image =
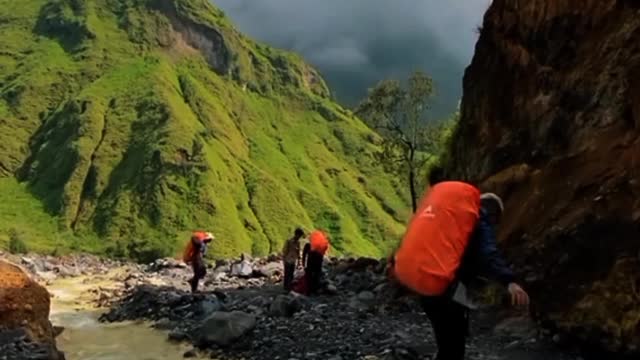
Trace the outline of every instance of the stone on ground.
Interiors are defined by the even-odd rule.
[[[231,275],[233,276],[244,277],[248,277],[252,275],[253,273],[253,268],[250,262],[246,260],[243,260],[237,263],[236,263],[231,266]]]
[[[197,340],[197,344],[202,347],[213,345],[228,346],[255,328],[256,324],[256,318],[252,315],[238,311],[231,312],[215,312],[203,322],[201,326],[193,336]]]

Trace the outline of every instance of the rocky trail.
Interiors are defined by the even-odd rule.
[[[274,256],[267,259],[246,259],[233,262],[221,262],[211,265],[201,293],[191,295],[186,282],[192,272],[178,261],[166,258],[144,266],[102,260],[91,257],[77,257],[73,259],[23,258],[18,260],[42,282],[49,283],[60,277],[71,278],[82,275],[88,283],[95,284],[76,300],[78,307],[91,306],[106,309],[100,320],[106,323],[146,319],[152,327],[167,332],[167,341],[189,346],[181,357],[226,359],[428,359],[435,351],[435,343],[428,321],[415,299],[389,284],[384,277],[384,263],[373,259],[342,260],[330,259],[325,266],[325,290],[317,296],[309,297],[283,291],[280,284],[281,268],[279,259]],[[474,313],[471,328],[472,339],[468,346],[468,359],[573,360],[581,357],[557,350],[558,336],[541,330],[521,311],[499,311],[491,306]],[[136,354],[130,358],[144,358],[144,354]]]

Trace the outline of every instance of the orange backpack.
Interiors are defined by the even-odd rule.
[[[480,209],[480,193],[478,189],[467,183],[450,181],[437,184],[428,191],[421,201],[418,209],[410,222],[399,249],[395,255],[395,265],[392,273],[399,282],[419,294],[432,296],[443,294],[452,282],[459,267],[470,237],[478,221]]]
[[[189,241],[185,247],[184,249],[184,253],[182,255],[182,261],[183,261],[188,264],[189,263],[193,260],[193,255],[195,255],[195,249],[193,246],[193,242],[190,238]]]
[[[183,252],[183,261],[186,263],[190,263],[195,255],[196,250],[194,246],[193,241],[204,241],[202,240],[206,238],[206,233],[201,231],[197,231],[192,234],[192,235],[187,243]]]
[[[319,230],[316,230],[310,234],[309,241],[310,239],[310,247],[311,251],[317,252],[323,255],[326,253],[329,247],[329,242],[327,238],[325,233]]]

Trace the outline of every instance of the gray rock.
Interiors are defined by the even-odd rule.
[[[375,296],[372,292],[368,291],[363,291],[357,295],[358,300],[369,303],[375,301]]]
[[[560,344],[564,342],[564,338],[563,336],[559,334],[555,334],[552,338],[552,340],[554,343],[559,345]]]
[[[124,282],[125,288],[133,288],[139,284],[139,281],[135,279],[129,279]]]
[[[179,342],[187,340],[189,337],[187,334],[180,330],[177,329],[172,331],[168,334],[168,338],[170,341],[174,341]]]
[[[17,342],[21,341],[27,338],[28,336],[27,332],[21,328],[17,328],[19,329],[3,330],[0,331],[0,344],[5,344]]]
[[[154,262],[150,264],[150,268],[154,271],[159,271],[165,269],[183,268],[187,268],[188,267],[184,262],[171,258],[165,258],[161,259],[158,259],[154,261]]]
[[[519,339],[527,339],[535,336],[537,331],[536,326],[534,322],[531,318],[524,316],[516,317],[508,318],[504,320],[494,327],[494,332],[499,334],[508,336]]]
[[[193,358],[197,356],[197,351],[195,349],[191,349],[183,354],[183,357],[186,358]]]
[[[270,262],[265,265],[261,266],[257,271],[259,275],[267,277],[272,277],[276,275],[283,274],[283,267],[281,263],[275,262]]]
[[[326,292],[331,295],[335,295],[338,294],[338,290],[336,286],[333,283],[329,283],[326,287]]]
[[[250,277],[253,273],[253,268],[250,262],[246,260],[244,260],[239,262],[232,265],[231,268],[231,274],[232,276],[243,277]]]
[[[21,257],[21,261],[24,266],[32,272],[34,272],[43,271],[44,269],[38,264],[34,260],[27,257]]]
[[[215,312],[205,320],[201,326],[193,335],[197,340],[198,345],[203,346],[217,345],[222,346],[228,346],[255,328],[256,324],[256,318],[252,315],[243,312],[236,311],[232,312]]]
[[[282,295],[278,295],[272,302],[269,308],[270,315],[280,317],[292,317],[294,314],[302,309],[302,305],[301,301],[297,298],[293,298],[288,296]]]
[[[205,317],[209,315],[214,312],[218,311],[222,309],[222,303],[215,297],[207,297],[199,302],[195,311],[198,316]]]
[[[78,270],[74,267],[71,267],[63,265],[57,265],[53,270],[62,277],[70,277],[79,276],[80,274]]]
[[[349,302],[349,306],[353,309],[360,311],[365,311],[371,309],[375,304],[375,296],[372,292],[368,291],[364,291],[351,298]]]

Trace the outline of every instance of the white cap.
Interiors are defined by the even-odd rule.
[[[481,194],[480,199],[481,201],[485,200],[489,200],[493,201],[497,204],[499,208],[501,213],[504,212],[504,207],[502,199],[497,195],[493,193],[485,193]]]

